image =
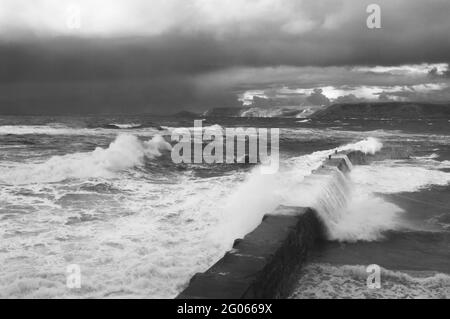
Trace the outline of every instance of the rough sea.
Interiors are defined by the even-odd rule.
[[[235,127],[280,128],[280,170],[274,175],[261,175],[255,165],[237,164],[174,164],[170,155],[170,134],[176,128],[192,128],[193,118],[134,116],[48,117],[0,117],[0,298],[172,298],[185,288],[192,275],[207,269],[232,247],[234,239],[244,236],[259,224],[263,215],[272,211],[279,205],[314,206],[328,229],[328,238],[315,249],[306,267],[302,269],[292,298],[450,298],[450,123],[448,119],[433,120],[351,119],[331,122],[290,118],[205,118],[203,127],[230,128]],[[321,184],[305,189],[298,187],[302,180],[336,149],[356,149],[376,154],[377,160],[367,165],[355,166],[349,175],[337,181],[324,202],[316,201]],[[375,291],[366,288],[366,266],[376,263],[382,267],[382,287]],[[81,289],[70,289],[66,286],[67,266],[74,264],[81,266]]]

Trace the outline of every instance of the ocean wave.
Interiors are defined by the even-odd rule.
[[[31,163],[21,164],[11,167],[2,167],[0,170],[0,182],[6,184],[16,184],[45,183],[62,181],[66,179],[75,179],[96,178],[100,177],[109,178],[114,177],[116,172],[143,165],[145,158],[152,158],[161,156],[162,152],[171,150],[171,145],[165,141],[163,137],[159,135],[154,136],[151,140],[142,142],[136,136],[124,134],[118,136],[106,149],[98,147],[94,151],[87,153],[77,153],[60,156],[54,156],[42,163]]]
[[[324,174],[317,174],[308,176],[300,183],[283,192],[284,204],[291,206],[311,207],[315,209],[325,226],[328,239],[344,242],[369,241],[376,241],[384,238],[384,231],[398,229],[402,225],[399,218],[403,212],[401,208],[378,197],[367,190],[356,187],[351,179],[335,168]]]
[[[97,130],[85,128],[72,128],[67,126],[61,125],[57,126],[51,125],[5,125],[0,127],[0,135],[89,135],[99,133],[99,131]]]
[[[248,109],[242,110],[239,115],[239,117],[252,117],[263,118],[286,117],[297,117],[300,113],[307,114],[311,114],[304,110],[300,110],[291,108],[274,108],[266,109],[257,107],[253,107]]]
[[[310,131],[314,133],[314,135],[325,137],[335,137],[359,139],[363,137],[367,138],[372,137],[380,139],[387,142],[393,141],[394,142],[400,142],[404,143],[406,141],[412,142],[412,141],[432,143],[447,145],[450,143],[449,135],[447,134],[408,133],[398,130],[391,130],[381,129],[366,131],[355,131],[339,129],[312,129],[311,127]],[[306,129],[300,128],[294,129],[285,129],[286,133],[293,134],[293,136],[304,133]]]
[[[405,192],[412,192],[427,188],[433,185],[444,186],[450,184],[450,173],[438,170],[446,163],[435,162],[434,167],[429,165],[429,161],[421,166],[417,162],[412,165],[404,162],[394,161],[389,160],[387,161],[377,162],[373,163],[369,166],[357,166],[351,173],[352,180],[360,186],[371,191],[371,192],[389,194]]]
[[[296,204],[310,205],[318,211],[329,231],[329,239],[334,240],[352,242],[361,240],[368,241],[374,241],[383,239],[386,231],[407,228],[404,218],[404,210],[396,205],[381,198],[378,194],[392,194],[404,192],[413,192],[436,185],[444,186],[450,184],[450,173],[443,172],[426,166],[422,167],[416,165],[398,165],[396,161],[388,161],[376,162],[369,165],[354,166],[347,179],[339,185],[326,184],[321,186],[315,193],[314,188],[317,184],[304,189],[304,193],[300,193],[293,196]],[[320,202],[316,203],[314,198],[325,198],[326,203],[331,202],[331,208],[326,207]],[[342,195],[335,189],[344,189],[350,185],[351,190]],[[324,193],[324,189],[327,195],[311,197],[309,194]],[[342,200],[346,203],[339,206],[332,201]]]
[[[418,156],[412,157],[413,159],[422,160],[434,159],[439,158],[439,155],[435,153],[433,153],[431,154],[422,156]]]
[[[318,169],[327,157],[337,151],[357,150],[370,154],[374,154],[382,150],[383,144],[373,137],[329,150],[320,151],[286,160],[276,175],[263,175],[256,167],[242,184],[230,195],[225,211],[225,221],[219,234],[233,238],[239,238],[256,228],[264,214],[273,212],[280,205],[311,207],[315,209],[326,226],[328,239],[344,242],[369,241],[383,240],[386,232],[405,228],[404,217],[405,211],[398,206],[383,199],[377,193],[395,193],[403,191],[411,191],[428,187],[430,185],[447,185],[450,181],[450,174],[428,167],[402,166],[390,167],[391,163],[397,161],[387,161],[354,167],[348,176],[335,169],[328,169],[327,174],[311,174],[312,171]]]
[[[381,288],[377,289],[367,289],[367,280],[369,273],[366,272],[366,266],[360,265],[347,265],[337,266],[326,264],[311,264],[302,269],[300,279],[297,283],[296,288],[290,297],[294,299],[315,298],[400,298],[441,298],[445,299],[450,298],[450,276],[442,273],[428,272],[417,272],[395,271],[381,268]]]
[[[180,132],[185,130],[192,131],[203,131],[207,130],[214,131],[223,131],[224,133],[224,129],[221,125],[217,124],[213,124],[213,125],[204,126],[192,127],[176,127],[162,126],[162,128],[166,130],[171,132],[174,131],[180,131]]]
[[[372,155],[376,153],[382,149],[383,145],[378,139],[372,137],[368,137],[367,139],[351,144],[346,145],[337,149],[340,151],[349,151],[351,150],[356,151],[360,151],[366,154],[372,154]]]
[[[168,176],[165,183],[150,183],[145,179],[129,175],[105,181],[70,181],[72,183],[36,184],[0,187],[0,196],[4,202],[27,204],[36,209],[32,215],[29,211],[17,213],[15,218],[4,220],[5,233],[15,237],[3,238],[3,247],[15,247],[4,254],[5,266],[0,275],[0,298],[106,298],[110,297],[131,298],[174,298],[193,275],[208,268],[228,250],[228,243],[221,238],[217,241],[211,240],[212,226],[219,222],[218,214],[230,191],[241,179],[244,173],[201,179],[192,178],[187,171],[175,176]],[[66,288],[64,273],[68,263],[75,263],[82,266],[83,282],[81,290],[71,290]],[[32,246],[25,232],[40,231],[39,236],[34,236]],[[71,245],[70,253],[63,256],[59,253],[61,246]],[[100,198],[93,201],[85,200],[93,195]],[[26,189],[28,195],[17,195],[18,190],[23,193]],[[27,223],[23,224],[22,219],[26,212]],[[37,197],[45,194],[45,198]]]
[[[401,210],[394,205],[368,196],[363,198],[360,203],[353,203],[351,198],[358,198],[350,193],[351,181],[339,171],[328,175],[315,175],[311,179],[307,179],[312,171],[320,167],[325,159],[336,151],[347,150],[355,150],[372,153],[381,149],[383,143],[370,137],[368,139],[329,150],[320,151],[287,160],[277,174],[266,175],[261,173],[259,167],[255,168],[230,196],[224,211],[224,220],[217,232],[218,236],[231,239],[241,238],[254,229],[258,225],[265,214],[273,212],[280,205],[307,207],[313,207],[318,211],[329,231],[329,239],[345,241],[366,240],[376,240],[381,238],[381,233],[385,230],[397,228],[396,217]],[[376,208],[385,209],[385,214],[376,212]],[[353,205],[348,211],[349,202]],[[365,208],[360,207],[365,203]]]
[[[134,123],[128,123],[120,124],[116,123],[112,123],[104,126],[104,128],[117,129],[131,129],[142,128],[142,124]]]
[[[171,298],[177,295],[192,275],[208,268],[232,246],[234,240],[246,234],[257,226],[265,213],[269,213],[279,205],[308,195],[302,183],[305,177],[322,164],[324,159],[340,148],[316,152],[286,160],[278,174],[264,175],[256,168],[249,173],[238,171],[212,178],[193,178],[188,171],[169,177],[162,183],[150,183],[144,179],[120,172],[143,164],[147,158],[153,158],[169,150],[170,146],[160,136],[146,142],[129,135],[121,135],[108,147],[91,152],[59,156],[43,163],[32,163],[0,168],[0,181],[7,177],[10,183],[17,183],[21,185],[7,185],[1,188],[1,196],[5,201],[26,203],[37,211],[27,215],[29,225],[21,225],[22,215],[18,214],[17,223],[9,225],[7,231],[43,231],[33,238],[35,245],[30,246],[30,237],[19,235],[6,241],[5,246],[14,243],[19,249],[7,251],[8,267],[0,276],[1,282],[0,296],[41,298],[56,297],[149,297]],[[390,216],[377,218],[383,215],[370,200],[367,205],[373,205],[372,210],[361,209],[359,213],[368,215],[370,219],[362,218],[340,233],[345,238],[361,238],[372,240],[378,237],[380,230],[392,227]],[[61,275],[69,261],[83,265],[83,289],[76,292],[66,289]],[[334,198],[341,196],[338,186],[349,182],[337,173],[328,190],[335,189]],[[57,253],[63,243],[74,247],[67,260]],[[337,221],[336,226],[350,224],[342,215],[346,212],[340,211],[329,220]],[[374,141],[368,140],[352,146],[370,152],[373,148]],[[50,181],[59,181],[68,178],[81,178],[70,183],[41,184]],[[93,194],[105,199],[89,202],[84,199]],[[74,228],[59,225],[83,220]],[[100,180],[86,181],[82,179],[101,176]],[[351,145],[345,145],[341,148],[352,149]],[[21,247],[28,247],[26,255]],[[92,220],[100,217],[101,223]],[[104,182],[104,178],[114,177]],[[38,274],[32,269],[40,269]]]
[[[160,132],[160,128],[151,127],[145,128],[141,126],[128,126],[132,124],[124,124],[120,126],[112,124],[108,127],[89,128],[83,127],[71,127],[61,124],[57,125],[6,125],[0,126],[0,135],[48,135],[52,136],[61,135],[76,136],[103,135],[108,136],[117,134],[118,129],[125,131],[130,130],[130,132],[144,136],[152,136]]]

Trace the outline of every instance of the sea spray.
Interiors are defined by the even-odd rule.
[[[68,154],[63,156],[54,156],[42,163],[28,163],[0,169],[0,182],[6,184],[19,184],[42,183],[57,182],[69,179],[100,178],[98,177],[109,178],[114,177],[116,172],[143,165],[145,158],[154,158],[160,156],[162,151],[170,151],[171,145],[158,135],[154,136],[151,140],[143,142],[139,140],[136,136],[124,134],[117,137],[106,149],[98,147],[93,152]]]
[[[383,226],[374,225],[375,233],[368,232],[362,233],[357,233],[353,236],[352,231],[358,231],[358,225],[350,228],[344,226],[350,224],[345,217],[347,205],[352,201],[351,181],[337,169],[330,169],[330,174],[316,175],[308,177],[312,171],[320,167],[325,159],[337,151],[348,150],[356,150],[372,154],[382,149],[382,143],[373,137],[368,139],[329,150],[320,151],[294,158],[289,159],[276,175],[262,175],[256,167],[246,179],[230,196],[223,213],[223,221],[218,232],[220,237],[227,238],[230,242],[237,238],[241,238],[258,226],[263,216],[274,211],[277,206],[284,205],[307,207],[313,207],[318,211],[328,230],[330,239],[346,240],[371,239],[375,238]],[[364,218],[359,218],[359,223],[365,223]]]
[[[1,296],[27,298],[135,298],[152,297],[171,298],[177,295],[195,273],[205,271],[227,252],[236,236],[222,237],[218,244],[209,240],[211,234],[215,235],[215,226],[221,223],[225,205],[230,204],[230,198],[253,174],[242,168],[216,166],[200,167],[209,174],[197,174],[199,169],[188,165],[179,170],[167,163],[170,159],[163,150],[164,158],[153,160],[144,157],[144,166],[112,172],[111,179],[71,179],[63,182],[19,185],[0,185],[0,195],[2,206],[2,247],[4,261],[0,278]],[[281,151],[283,170],[279,185],[266,185],[271,179],[254,179],[261,193],[253,196],[240,195],[233,204],[237,209],[235,216],[238,227],[240,218],[248,212],[241,203],[255,208],[255,215],[248,217],[246,229],[252,229],[252,220],[260,224],[257,201],[263,209],[267,198],[275,194],[275,202],[301,184],[305,173],[321,165],[322,159],[335,152],[328,150],[324,153],[311,153],[315,150],[329,148],[340,141],[357,141],[369,136],[380,137],[388,144],[413,145],[424,149],[416,151],[418,155],[439,151],[440,158],[446,159],[445,147],[448,143],[448,136],[404,134],[399,131],[340,131],[329,129],[305,129],[296,127],[282,128]],[[43,163],[53,155],[90,151],[96,145],[106,149],[105,140],[113,141],[118,132],[137,134],[143,142],[143,136],[166,133],[151,128],[114,130],[102,128],[101,123],[112,123],[120,120],[113,119],[97,124],[97,128],[63,127],[44,127],[14,126],[1,129],[2,146],[23,146],[2,151],[1,171]],[[61,278],[68,262],[81,264],[84,284],[82,291],[69,290]],[[347,238],[360,238],[369,233],[364,227],[375,229],[371,221],[362,224],[355,216],[338,224],[345,228]],[[367,216],[378,218],[383,207],[362,201],[362,209],[355,209],[364,221]],[[374,222],[381,227],[392,227],[388,219]],[[158,122],[157,124],[179,126],[188,122]],[[431,254],[438,251],[431,242],[425,249]],[[421,168],[432,164],[430,160],[426,163],[417,163]],[[118,123],[141,123],[133,119]],[[374,237],[367,240],[378,240],[377,233],[371,232]],[[355,280],[365,286],[365,278]],[[358,183],[352,189],[366,188]],[[306,157],[304,147],[312,149]],[[336,232],[337,236],[345,238],[343,233]],[[21,144],[29,140],[35,144]],[[320,282],[324,277],[314,276]],[[227,229],[231,234],[236,229]]]
[[[369,166],[363,166],[357,167],[351,172],[351,176],[354,181],[363,187],[373,192],[388,194],[417,191],[428,187],[431,185],[437,185],[444,186],[450,184],[450,173],[438,169],[445,167],[445,163],[438,162],[436,161],[432,162],[424,160],[421,166],[413,165],[396,161],[389,160],[375,163]]]
[[[370,154],[372,155],[378,152],[382,149],[383,145],[378,139],[372,137],[368,137],[367,139],[351,144],[346,145],[338,148],[339,151],[360,151],[366,154]]]
[[[136,134],[143,136],[151,137],[160,132],[161,127],[147,127],[140,125],[131,123],[129,124],[110,124],[98,127],[77,127],[67,126],[63,124],[55,125],[56,124],[48,125],[0,125],[0,136],[15,135],[15,136],[28,135],[58,136],[115,136],[119,130],[124,133]]]
[[[366,282],[367,276],[366,265],[342,265],[338,266],[324,263],[313,263],[306,266],[302,271],[302,275],[297,285],[298,288],[294,290],[290,298],[299,299],[308,298],[319,298],[323,299],[334,298],[375,298],[379,299],[394,298],[441,298],[448,299],[450,296],[450,276],[444,273],[410,272],[397,271],[381,268],[382,289],[367,289]]]

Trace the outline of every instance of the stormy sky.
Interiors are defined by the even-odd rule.
[[[67,0],[0,0],[0,114],[51,114],[119,112],[124,113],[172,113],[182,110],[202,111],[214,107],[249,105],[268,107],[275,105],[323,105],[340,102],[397,100],[402,101],[450,101],[450,36],[450,0],[360,0]],[[381,29],[368,29],[366,7],[373,2],[381,7]]]

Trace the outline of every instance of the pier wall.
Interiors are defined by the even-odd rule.
[[[307,259],[308,253],[318,240],[325,239],[325,229],[318,215],[310,208],[280,206],[272,213],[265,216],[258,227],[242,239],[237,239],[232,248],[217,262],[205,272],[194,275],[191,279],[186,289],[177,296],[178,299],[240,299],[263,298],[284,298],[290,293],[291,285],[295,280],[294,275]],[[364,153],[357,151],[333,154],[330,158],[326,159],[321,167],[311,174],[325,174],[327,168],[337,168],[344,173],[350,172],[352,165],[366,164],[367,158]]]

